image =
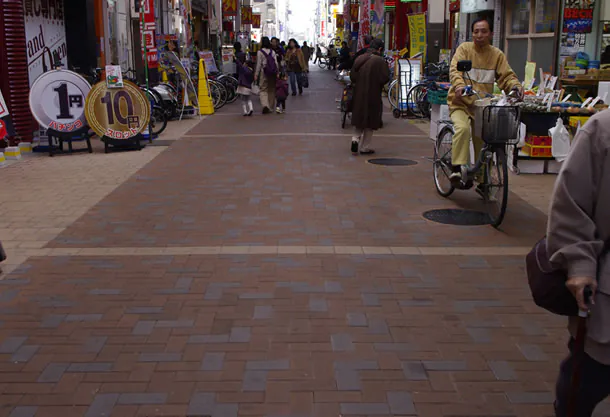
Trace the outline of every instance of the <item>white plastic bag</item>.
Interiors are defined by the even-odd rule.
[[[260,88],[257,84],[253,84],[251,90],[252,94],[258,96],[260,95]]]
[[[524,123],[520,123],[519,132],[519,141],[517,145],[516,145],[518,149],[520,149],[524,147],[526,143],[525,140],[527,132],[527,127]]]
[[[559,162],[563,162],[567,157],[570,151],[571,144],[570,139],[570,135],[568,131],[565,127],[561,118],[559,116],[555,127],[549,129],[549,134],[552,139],[552,154],[555,159]]]

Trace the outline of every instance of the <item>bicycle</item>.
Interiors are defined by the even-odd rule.
[[[489,220],[490,225],[497,229],[501,225],[506,213],[509,187],[508,182],[508,171],[506,147],[518,143],[518,130],[520,122],[520,108],[516,106],[495,106],[480,98],[479,94],[471,86],[466,87],[465,92],[467,96],[477,95],[479,99],[475,111],[475,134],[479,134],[484,143],[475,165],[468,168],[461,181],[456,182],[450,179],[453,169],[451,154],[452,150],[452,139],[454,134],[453,121],[441,121],[444,125],[437,137],[435,145],[433,161],[433,173],[436,190],[443,197],[448,198],[456,189],[463,190],[470,190],[474,185],[475,177],[482,174],[482,179],[477,188],[477,192],[482,196]],[[459,61],[458,70],[466,75],[471,68],[471,61]]]

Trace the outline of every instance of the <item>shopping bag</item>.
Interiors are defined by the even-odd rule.
[[[254,95],[260,95],[260,88],[257,84],[253,84],[251,89],[251,93]]]
[[[302,73],[302,86],[305,88],[309,88],[309,83],[308,74],[309,73],[306,72]]]
[[[552,154],[555,159],[559,162],[563,162],[567,157],[570,151],[571,143],[570,138],[570,134],[564,125],[561,116],[557,120],[556,126],[548,130],[552,140]]]

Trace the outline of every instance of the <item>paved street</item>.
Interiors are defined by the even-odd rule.
[[[329,72],[313,71],[310,86],[303,97],[289,97],[286,114],[242,118],[240,104],[231,105],[174,137],[170,147],[149,147],[141,152],[32,158],[0,171],[7,184],[17,184],[1,196],[0,238],[10,254],[0,286],[0,417],[99,416],[377,416],[461,417],[472,416],[551,416],[555,375],[567,341],[564,320],[541,311],[530,299],[523,267],[524,255],[545,230],[545,201],[518,178],[520,194],[511,193],[508,213],[502,229],[449,226],[426,221],[421,214],[430,209],[460,207],[476,209],[480,204],[475,192],[457,193],[448,201],[435,194],[431,170],[432,145],[422,127],[384,115],[385,126],[374,138],[375,157],[401,157],[418,163],[407,167],[379,167],[349,153],[350,130],[342,130],[336,101],[342,91]],[[610,416],[607,406],[595,416]]]

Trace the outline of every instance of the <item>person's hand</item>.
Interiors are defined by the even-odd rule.
[[[597,282],[594,278],[586,277],[574,277],[567,280],[566,285],[575,298],[578,304],[579,308],[584,311],[588,311],[589,307],[585,302],[584,295],[584,290],[588,285],[592,292],[590,301],[591,305],[595,304],[594,299],[595,292],[597,288]]]
[[[455,99],[457,99],[459,101],[463,101],[463,99],[465,88],[463,87],[457,87],[455,91]]]
[[[511,93],[514,92],[514,96],[520,100],[522,100],[524,97],[524,93],[523,89],[519,86],[516,86],[512,88]]]

